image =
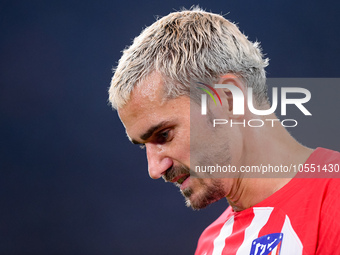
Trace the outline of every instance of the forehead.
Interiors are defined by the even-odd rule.
[[[129,124],[130,120],[136,121],[136,119],[145,117],[149,115],[156,109],[164,104],[163,95],[163,89],[164,83],[160,75],[153,73],[134,88],[131,94],[128,102],[122,108],[118,109],[118,114],[122,121],[125,126]]]
[[[126,129],[126,131],[130,138],[136,138],[147,129],[152,126],[165,121],[170,122],[176,119],[189,118],[190,110],[190,101],[188,97],[183,96],[177,97],[179,98],[165,100],[164,95],[164,82],[161,76],[156,73],[150,75],[136,87],[134,89],[131,94],[130,98],[126,105],[119,109],[118,110],[118,114]]]
[[[164,94],[164,80],[161,75],[155,72],[153,72],[142,81],[136,85],[136,86],[133,90],[130,96],[130,100],[128,101],[127,106],[131,105],[132,104],[139,104],[139,106],[142,102],[147,103],[162,103]]]

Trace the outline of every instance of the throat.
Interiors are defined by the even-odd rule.
[[[292,178],[262,178],[254,179],[249,178],[241,180],[247,183],[243,183],[244,187],[241,188],[242,185],[239,186],[236,193],[231,196],[230,194],[226,197],[230,206],[232,207],[233,211],[238,212],[252,207],[266,199],[272,195],[286,185]]]

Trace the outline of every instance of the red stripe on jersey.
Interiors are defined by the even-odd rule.
[[[234,216],[234,222],[232,235],[228,238],[226,239],[224,248],[222,254],[235,255],[240,247],[244,240],[245,232],[246,228],[251,224],[254,217],[255,216],[253,210],[249,210],[249,211],[246,215],[239,213],[235,213]],[[242,218],[239,221],[238,218]]]
[[[258,237],[259,237],[274,233],[281,233],[282,228],[285,221],[285,215],[280,209],[276,208],[275,207],[269,218],[267,222],[260,231]]]
[[[274,255],[280,255],[280,252],[282,241],[278,244],[276,251],[276,254]]]
[[[202,255],[204,254],[208,255],[212,255],[212,254],[214,247],[214,242],[211,240],[214,240],[219,236],[220,232],[224,225],[230,217],[232,217],[233,212],[231,207],[228,207],[215,222],[212,223],[209,227],[205,229],[200,238],[198,242],[198,245],[196,250],[195,255]]]
[[[208,255],[212,255],[212,253],[214,249],[214,242],[210,241],[213,240],[214,240],[218,237],[221,230],[223,226],[221,223],[220,225],[214,226],[207,231],[205,233],[208,240],[209,241],[203,242],[202,241],[205,250],[209,251],[210,252],[206,254]]]

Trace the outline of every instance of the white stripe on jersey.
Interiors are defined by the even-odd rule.
[[[258,238],[259,233],[268,221],[273,211],[274,207],[253,207],[254,216],[249,226],[245,230],[244,238],[242,243],[237,251],[236,255],[245,255],[250,253],[252,243],[254,239]],[[284,223],[282,227],[281,232],[283,236],[280,255],[302,255],[303,246],[299,238],[295,232],[292,226],[288,216],[286,214]],[[214,242],[213,251],[212,255],[221,255],[225,247],[225,241],[228,237],[232,235],[233,228],[234,222],[234,216],[232,216],[223,226],[220,231],[219,235],[215,238]],[[276,246],[271,253],[274,254],[278,251]]]
[[[281,231],[283,233],[283,237],[281,251],[280,255],[301,255],[303,250],[303,245],[300,240],[293,228],[290,221],[289,217],[286,215],[284,224]]]
[[[236,255],[240,255],[249,254],[251,249],[252,241],[258,237],[260,231],[268,221],[269,218],[274,208],[270,207],[253,207],[254,217],[250,225],[246,228],[245,233],[244,240],[237,252]]]
[[[232,216],[223,226],[221,229],[219,234],[214,241],[214,247],[212,255],[221,255],[225,245],[225,239],[231,235],[232,233],[234,221],[234,216]]]

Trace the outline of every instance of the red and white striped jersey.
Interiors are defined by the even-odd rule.
[[[240,212],[234,212],[230,207],[213,223],[203,232],[199,240],[195,255],[308,255],[312,254],[323,255],[340,254],[340,199],[340,178],[300,178],[296,177],[274,194],[253,207],[247,209]],[[318,147],[308,159],[305,164],[340,164],[340,153]],[[340,177],[340,171],[337,176]]]

